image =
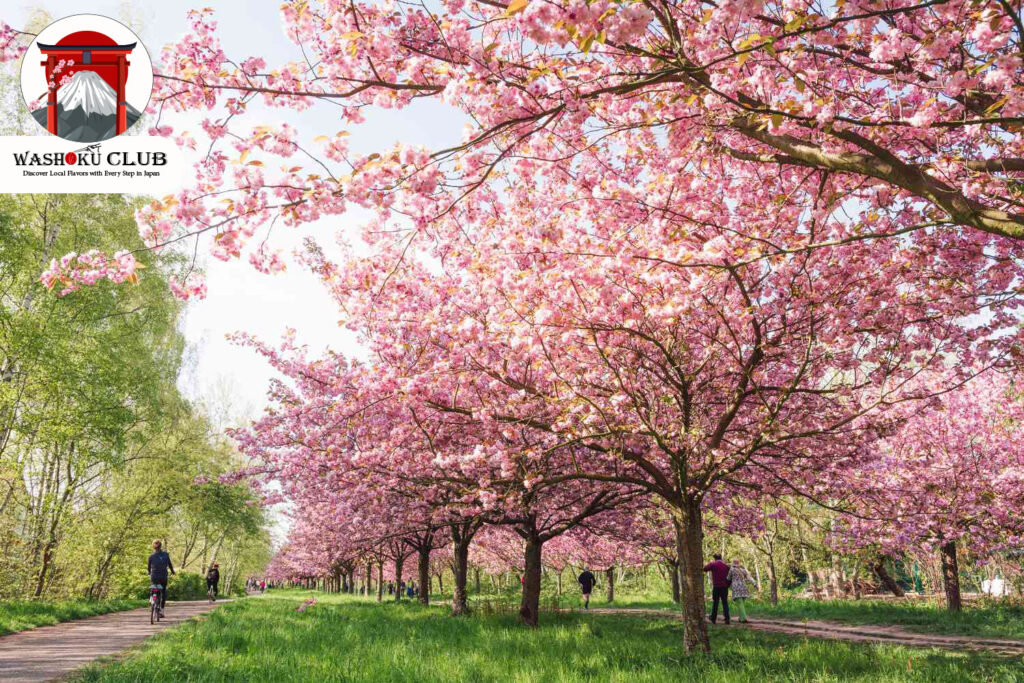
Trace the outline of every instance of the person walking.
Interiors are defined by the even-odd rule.
[[[703,571],[710,572],[712,581],[712,595],[713,605],[709,619],[710,623],[716,623],[719,601],[721,601],[724,621],[727,626],[730,622],[730,617],[728,601],[728,595],[729,583],[728,576],[730,569],[729,565],[722,561],[722,555],[715,553],[713,557],[713,561],[704,566]]]
[[[731,567],[727,576],[732,592],[732,597],[738,609],[740,623],[748,623],[745,607],[745,600],[750,597],[750,589],[753,579],[748,571],[742,565],[739,559],[733,559]]]
[[[216,599],[218,592],[220,575],[219,574],[219,563],[214,563],[209,569],[206,576],[207,589],[211,599]]]
[[[579,575],[578,580],[581,587],[585,609],[589,609],[589,602],[592,591],[596,583],[596,579],[595,575],[585,568],[584,571]]]

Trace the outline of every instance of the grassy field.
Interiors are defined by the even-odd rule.
[[[680,651],[680,625],[672,621],[624,615],[594,615],[577,612],[543,615],[541,627],[532,631],[519,626],[513,615],[499,614],[452,618],[442,609],[409,603],[379,605],[359,597],[315,595],[319,602],[301,613],[296,609],[310,593],[280,592],[224,605],[206,618],[164,633],[114,663],[87,668],[80,678],[86,681],[626,681],[743,681],[1024,681],[1024,665],[1018,660],[954,652],[806,640],[737,629],[713,628],[713,655],[684,658]]]
[[[937,600],[911,600],[895,602],[886,602],[871,600],[819,601],[786,597],[776,608],[765,602],[750,599],[746,605],[750,619],[769,618],[800,620],[823,620],[855,625],[864,624],[897,625],[916,632],[1024,639],[1024,606],[992,600],[968,604],[961,614],[950,613]],[[596,591],[590,605],[597,608],[637,609],[674,611],[679,609],[670,599],[664,599],[663,592],[634,592],[624,591],[618,595],[613,603],[606,602],[603,592]],[[542,608],[576,609],[583,605],[575,592],[566,591],[559,599],[548,591],[542,600]],[[475,599],[485,602],[489,601],[509,609],[518,606],[519,597],[518,593],[506,593],[497,598],[485,595]]]
[[[66,621],[144,606],[146,602],[142,600],[108,600],[91,602],[78,601],[72,602],[12,601],[0,601],[0,635],[7,634],[40,626],[50,625]]]
[[[1024,639],[1024,606],[993,601],[968,604],[963,612],[958,614],[948,612],[943,605],[935,601],[884,602],[867,600],[824,601],[790,598],[773,607],[767,602],[751,600],[746,603],[749,619],[825,620],[854,625],[868,624],[897,625],[915,632]],[[592,607],[610,607],[630,609],[678,610],[671,601],[626,596],[610,604],[600,597],[591,601]],[[564,600],[565,605],[575,607],[577,600]]]

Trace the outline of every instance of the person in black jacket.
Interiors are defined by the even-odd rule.
[[[581,586],[582,594],[584,601],[585,609],[589,609],[589,601],[593,588],[596,583],[596,576],[588,570],[584,569],[584,571],[579,575],[578,580]]]
[[[175,572],[169,554],[162,549],[162,542],[159,540],[154,540],[153,545],[154,552],[149,556],[147,569],[152,583],[162,587],[160,594],[160,604],[159,608],[162,615],[166,600],[166,592],[168,577],[168,572],[173,575]]]
[[[206,578],[208,593],[212,587],[212,589],[214,598],[216,598],[218,593],[219,575],[219,563],[214,563],[209,569],[207,573]]]

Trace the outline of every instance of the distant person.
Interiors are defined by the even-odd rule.
[[[704,566],[703,571],[710,572],[712,580],[712,593],[713,605],[709,619],[711,623],[716,623],[719,600],[721,602],[725,625],[730,623],[728,596],[729,583],[728,576],[730,569],[729,565],[722,561],[722,555],[715,553],[713,557],[713,561]]]
[[[166,598],[168,577],[168,572],[173,575],[175,571],[172,564],[170,556],[162,547],[162,542],[159,540],[153,540],[153,553],[148,557],[147,569],[152,584],[161,586],[160,594],[160,603],[158,608],[162,617],[166,602]]]
[[[585,568],[584,571],[579,575],[578,580],[581,587],[582,595],[584,602],[585,609],[589,609],[589,602],[592,591],[596,583],[596,579],[595,575]]]
[[[260,585],[260,594],[264,593],[266,589],[266,585],[267,585],[265,580],[261,580]]]
[[[744,568],[739,559],[732,560],[732,565],[727,576],[732,592],[732,597],[736,604],[738,609],[740,623],[748,623],[745,607],[745,600],[750,597],[750,587],[753,579],[748,571]]]
[[[406,590],[406,594],[408,598],[413,598],[414,596],[414,586],[411,582],[407,586]]]
[[[206,576],[206,580],[208,593],[212,590],[212,596],[214,599],[217,597],[219,585],[219,563],[214,563],[209,569]]]

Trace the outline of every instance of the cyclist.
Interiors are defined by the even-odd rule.
[[[162,542],[158,539],[153,541],[153,546],[154,552],[148,557],[148,571],[152,583],[161,586],[159,611],[162,617],[166,601],[166,593],[168,577],[168,570],[171,575],[175,573],[169,554],[162,549]]]
[[[209,569],[206,576],[206,580],[208,592],[209,594],[212,590],[212,597],[215,599],[218,593],[219,575],[219,563],[214,563]]]

